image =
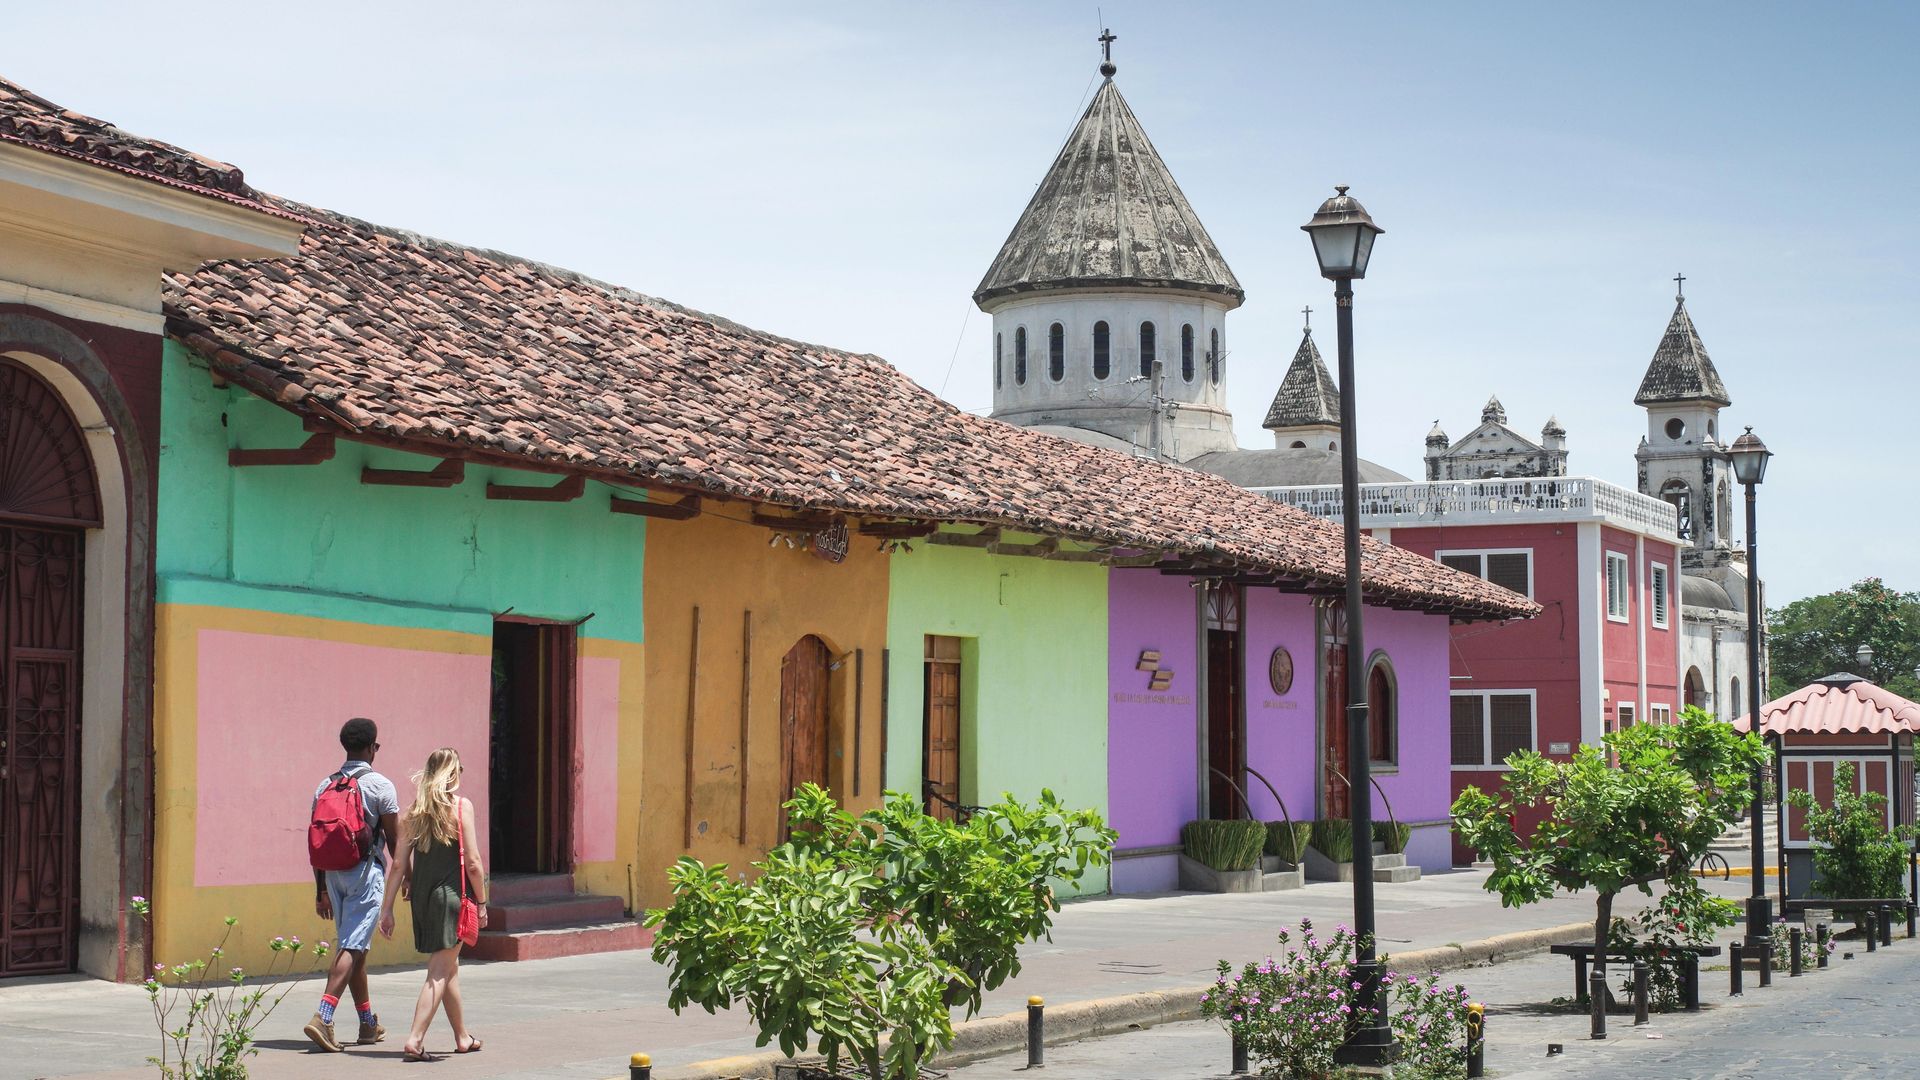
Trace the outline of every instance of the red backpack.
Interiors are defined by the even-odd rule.
[[[372,849],[373,829],[367,817],[356,774],[343,772],[333,775],[314,803],[308,834],[310,864],[315,869],[333,871],[352,870],[365,860]]]

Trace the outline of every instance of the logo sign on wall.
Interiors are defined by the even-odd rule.
[[[1284,647],[1276,647],[1272,652],[1269,663],[1269,679],[1271,688],[1276,695],[1285,695],[1290,691],[1294,678],[1294,663],[1290,652]]]
[[[845,558],[849,549],[850,537],[848,528],[844,521],[837,521],[826,528],[812,535],[813,553],[819,557],[833,563],[841,563]]]
[[[1175,672],[1161,667],[1161,653],[1157,650],[1143,650],[1136,664],[1136,670],[1150,673],[1148,689],[1155,692],[1164,691],[1171,687]]]

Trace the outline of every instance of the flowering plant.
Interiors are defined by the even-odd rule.
[[[1645,959],[1649,967],[1649,1009],[1658,1012],[1674,1011],[1683,1004],[1681,951],[1688,946],[1710,945],[1717,931],[1734,924],[1740,915],[1737,903],[1708,893],[1692,876],[1668,878],[1663,897],[1631,918],[1614,918],[1609,936],[1609,951],[1618,956]],[[1631,964],[1624,966],[1621,993],[1629,998],[1632,993]]]
[[[1792,954],[1791,926],[1785,919],[1774,921],[1770,930],[1775,968],[1790,970]],[[1820,947],[1813,927],[1805,926],[1801,935],[1800,946],[1800,959],[1803,970],[1810,969],[1815,966]],[[1825,944],[1825,949],[1830,955],[1835,949],[1836,943],[1830,935]]]
[[[276,937],[268,944],[273,954],[261,981],[249,987],[243,967],[229,966],[220,974],[225,949],[238,920],[229,915],[221,939],[205,958],[172,965],[156,963],[144,984],[162,1041],[161,1054],[147,1058],[165,1080],[246,1080],[246,1059],[257,1053],[252,1033],[274,1012],[302,975],[311,974],[330,951],[327,941],[308,948],[297,938]],[[151,901],[137,895],[129,900],[129,913],[151,923]],[[295,972],[303,953],[307,958],[305,969]]]
[[[1330,937],[1317,937],[1310,920],[1301,920],[1298,936],[1284,929],[1277,936],[1283,955],[1246,964],[1237,975],[1227,961],[1220,962],[1215,986],[1202,999],[1202,1015],[1222,1022],[1266,1073],[1310,1080],[1346,1075],[1333,1058],[1352,1026],[1362,1021],[1356,1000],[1361,984],[1351,981],[1351,967],[1359,940],[1346,926],[1338,926]],[[1403,1055],[1395,1067],[1395,1076],[1440,1080],[1464,1076],[1464,1036],[1467,1010],[1466,991],[1458,986],[1441,986],[1436,974],[1420,978],[1389,972],[1382,977],[1382,991],[1391,998],[1389,1025]]]

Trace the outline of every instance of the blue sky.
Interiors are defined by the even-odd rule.
[[[880,354],[966,409],[988,407],[988,321],[967,299],[1093,89],[1101,18],[1117,35],[1118,83],[1248,292],[1230,319],[1230,399],[1244,444],[1266,444],[1257,424],[1297,341],[1300,307],[1331,307],[1299,225],[1335,183],[1348,183],[1386,229],[1356,306],[1362,455],[1414,476],[1431,421],[1464,435],[1495,391],[1523,432],[1556,414],[1569,430],[1573,470],[1630,486],[1645,415],[1630,401],[1671,310],[1674,273],[1685,271],[1690,310],[1734,400],[1721,429],[1751,424],[1779,454],[1761,494],[1761,566],[1774,604],[1873,575],[1920,590],[1912,421],[1920,385],[1920,7],[1861,3],[1364,4],[970,3],[554,3],[262,5],[44,4],[9,12],[0,74],[71,107],[240,165],[258,187],[377,221],[549,261],[789,336]]]

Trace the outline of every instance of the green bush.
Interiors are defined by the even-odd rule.
[[[1310,845],[1331,861],[1337,863],[1353,862],[1353,845],[1352,822],[1346,819],[1321,819],[1313,822],[1310,827]]]
[[[1182,830],[1182,845],[1187,856],[1215,870],[1222,871],[1241,871],[1257,868],[1267,837],[1266,827],[1258,821],[1203,819],[1187,823]]]
[[[1377,821],[1372,824],[1374,840],[1384,845],[1384,849],[1387,854],[1401,854],[1405,852],[1413,828],[1408,823]]]
[[[1304,849],[1307,845],[1312,826],[1310,822],[1281,822],[1266,822],[1266,837],[1264,854],[1280,858],[1284,862],[1297,864],[1302,861]]]
[[[1853,763],[1839,763],[1834,769],[1834,797],[1830,807],[1821,807],[1806,790],[1789,791],[1788,802],[1805,813],[1808,833],[1815,844],[1812,857],[1817,876],[1811,885],[1816,894],[1830,899],[1871,899],[1903,896],[1903,870],[1914,831],[1904,825],[1890,832],[1886,826],[1886,798],[1875,792],[1855,793]]]

